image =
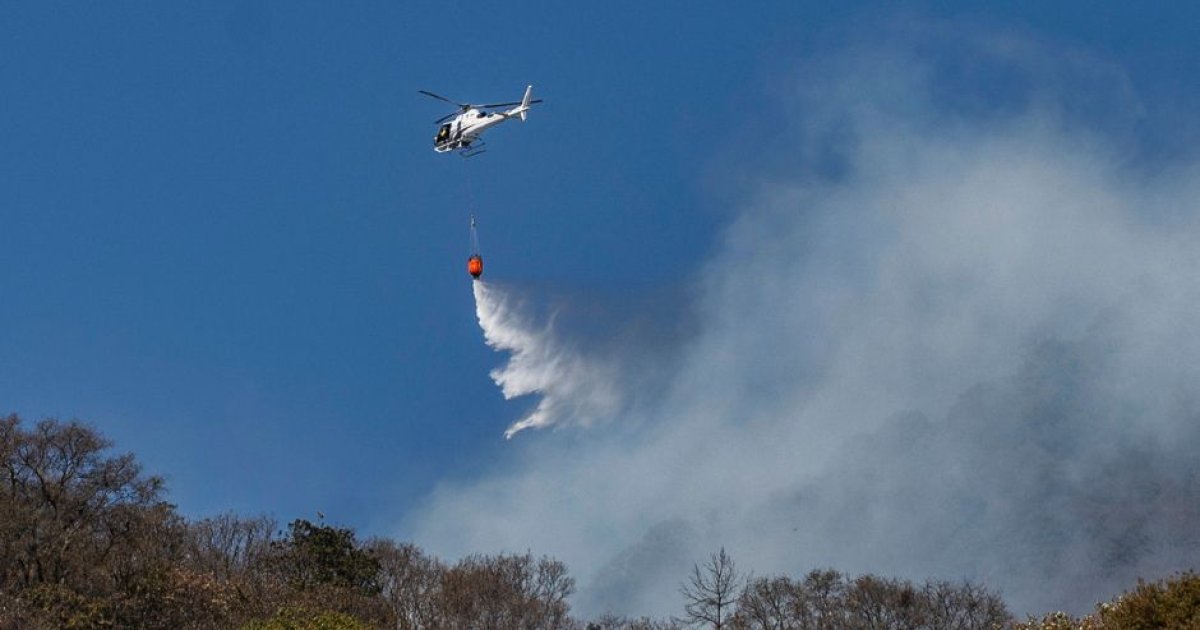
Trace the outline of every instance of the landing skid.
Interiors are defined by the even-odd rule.
[[[481,140],[476,140],[473,144],[462,148],[459,155],[464,158],[470,158],[486,152],[486,144]]]

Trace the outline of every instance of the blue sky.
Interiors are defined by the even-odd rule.
[[[697,196],[703,163],[736,120],[740,93],[753,92],[765,57],[790,34],[782,19],[805,33],[813,28],[795,9],[746,14],[729,6],[518,5],[480,13],[472,3],[366,3],[351,10],[323,3],[236,2],[199,5],[7,3],[0,9],[0,75],[6,96],[0,105],[3,241],[9,260],[0,276],[4,302],[0,396],[6,408],[28,417],[77,417],[92,423],[170,482],[171,496],[187,514],[263,510],[287,519],[319,510],[360,527],[397,510],[444,477],[472,474],[505,453],[500,431],[523,405],[502,404],[486,373],[498,358],[481,345],[464,268],[469,196],[476,202],[489,277],[616,291],[675,282],[708,246],[720,213]],[[524,128],[497,128],[489,155],[470,163],[431,152],[432,123],[446,108],[417,94],[419,88],[477,102],[515,99],[528,82],[548,101]]]
[[[721,243],[754,174],[791,172],[798,139],[778,131],[807,116],[791,95],[807,62],[907,22],[1007,34],[1086,58],[1126,79],[1135,116],[1088,104],[1094,80],[1057,82],[1083,125],[1109,138],[1134,169],[1149,172],[1190,152],[1200,91],[1200,16],[1186,4],[1145,9],[1128,3],[897,3],[416,3],[406,2],[10,3],[0,4],[0,243],[0,412],[86,420],[168,481],[171,499],[193,517],[231,510],[288,519],[316,514],[369,532],[405,536],[420,529],[402,525],[439,484],[472,483],[523,459],[546,439],[587,443],[584,432],[532,433],[507,442],[502,435],[536,400],[504,401],[487,372],[505,360],[483,344],[465,266],[469,204],[476,206],[488,276],[547,303],[563,296],[578,309],[621,313],[692,295],[701,269]],[[529,82],[544,102],[523,125],[509,123],[489,132],[489,153],[469,161],[432,152],[433,121],[448,111],[417,89],[475,102],[516,100]],[[1026,107],[1023,80],[985,66],[954,65],[958,51],[942,37],[914,46],[949,68],[936,89],[966,119]]]

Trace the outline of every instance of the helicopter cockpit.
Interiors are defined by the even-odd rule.
[[[451,132],[451,123],[446,123],[441,126],[435,138],[435,145],[439,145],[449,140]]]

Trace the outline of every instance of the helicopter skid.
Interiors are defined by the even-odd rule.
[[[486,151],[485,144],[482,140],[477,139],[469,143],[458,141],[447,142],[433,147],[436,153],[444,153],[458,151],[460,156],[465,157],[471,157],[477,155]]]
[[[459,156],[465,158],[470,158],[486,152],[486,147],[481,141],[473,146],[463,146]]]

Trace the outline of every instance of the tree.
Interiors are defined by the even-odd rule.
[[[246,578],[250,574],[261,571],[270,557],[272,548],[271,544],[276,526],[275,521],[267,517],[243,518],[231,513],[227,513],[193,522],[188,527],[186,559],[189,568],[209,574],[219,581],[235,581]]]
[[[811,624],[800,627],[835,628],[845,625],[844,602],[847,588],[846,577],[834,569],[812,570],[805,578],[802,586],[805,605],[802,609],[806,619]]]
[[[273,617],[267,620],[259,620],[250,622],[243,626],[244,630],[367,630],[371,627],[347,614],[328,611],[310,612],[302,609],[286,608],[276,613]]]
[[[738,629],[763,630],[847,630],[865,628],[929,630],[988,630],[1006,626],[1012,621],[999,596],[969,582],[958,584],[941,581],[928,581],[921,587],[905,581],[866,575],[851,579],[833,570],[812,571],[803,581],[794,581],[787,577],[761,578],[750,581],[739,598],[738,609],[732,625]]]
[[[807,602],[801,585],[784,576],[772,578],[758,578],[748,582],[738,598],[738,609],[734,626],[740,628],[752,628],[756,630],[791,630],[809,626],[803,625],[806,615]]]
[[[980,585],[967,581],[958,584],[942,581],[928,581],[922,590],[928,626],[933,630],[960,630],[992,628],[1007,626],[1012,619],[1001,597]]]
[[[535,561],[530,553],[520,555],[468,556],[444,573],[439,595],[439,603],[445,629],[497,629],[554,630],[572,627],[567,599],[574,591],[575,580],[569,576],[564,563],[545,557]]]
[[[732,625],[738,629],[767,630],[838,630],[852,627],[847,602],[847,593],[850,587],[845,576],[832,569],[811,571],[803,580],[794,580],[788,577],[760,578],[749,581],[739,597],[737,612]]]
[[[687,582],[681,585],[680,590],[685,599],[685,616],[682,621],[690,625],[710,624],[717,630],[721,630],[731,615],[733,606],[738,599],[740,587],[740,579],[733,561],[722,547],[718,553],[712,555],[703,567],[694,564],[692,573]]]
[[[429,630],[444,626],[442,612],[437,604],[441,597],[440,590],[447,568],[437,559],[427,555],[418,547],[412,544],[396,544],[389,540],[374,540],[368,546],[371,552],[381,563],[380,579],[381,593],[399,630]]]
[[[8,561],[0,569],[0,587],[18,590],[46,583],[97,586],[97,581],[120,557],[119,551],[137,536],[143,510],[158,508],[157,521],[172,517],[170,508],[160,497],[164,485],[159,477],[142,477],[140,467],[131,455],[105,456],[111,443],[78,422],[41,421],[30,431],[22,430],[19,419],[14,415],[0,420],[0,474],[0,519],[5,523],[0,547]]]
[[[185,548],[179,562],[179,578],[190,585],[189,592],[203,594],[205,601],[213,602],[225,615],[222,623],[215,623],[211,626],[237,627],[253,618],[268,617],[287,601],[289,587],[276,568],[274,540],[276,525],[272,519],[265,517],[244,518],[227,513],[190,523],[187,527]]]
[[[1101,606],[1098,615],[1106,628],[1200,628],[1200,575],[1189,571],[1158,582],[1140,581],[1134,590],[1123,595],[1110,604]]]
[[[267,571],[276,581],[268,581],[266,592],[275,607],[283,606],[308,614],[322,615],[328,613],[347,615],[370,627],[392,625],[385,601],[380,596],[380,562],[371,551],[358,543],[352,529],[313,523],[304,519],[298,519],[289,524],[288,533],[282,539],[272,542],[272,571]]]
[[[1200,575],[1189,571],[1158,582],[1146,582],[1140,579],[1136,587],[1109,602],[1101,603],[1093,614],[1078,618],[1059,612],[1047,614],[1039,619],[1031,618],[1024,623],[1014,626],[1018,630],[1133,630],[1167,628],[1193,629],[1200,628]]]
[[[380,588],[377,579],[381,564],[369,551],[359,548],[353,530],[314,524],[304,519],[297,519],[290,524],[288,536],[276,545],[281,552],[284,570],[289,581],[297,588],[304,589],[319,585],[343,587],[377,593]]]
[[[879,630],[916,630],[923,627],[923,617],[924,609],[919,593],[911,583],[877,577],[870,575],[865,575],[855,579],[846,591],[845,606],[850,627]]]
[[[585,630],[679,630],[680,626],[672,620],[657,620],[646,617],[641,617],[634,619],[607,614],[585,625]]]
[[[132,455],[109,455],[110,442],[77,421],[44,420],[26,430],[14,414],[0,420],[0,593],[20,599],[21,627],[52,626],[126,625],[139,619],[176,627],[189,627],[185,610],[164,608],[164,597],[173,592],[183,535],[183,520],[162,497],[163,483],[159,477],[145,477]]]

